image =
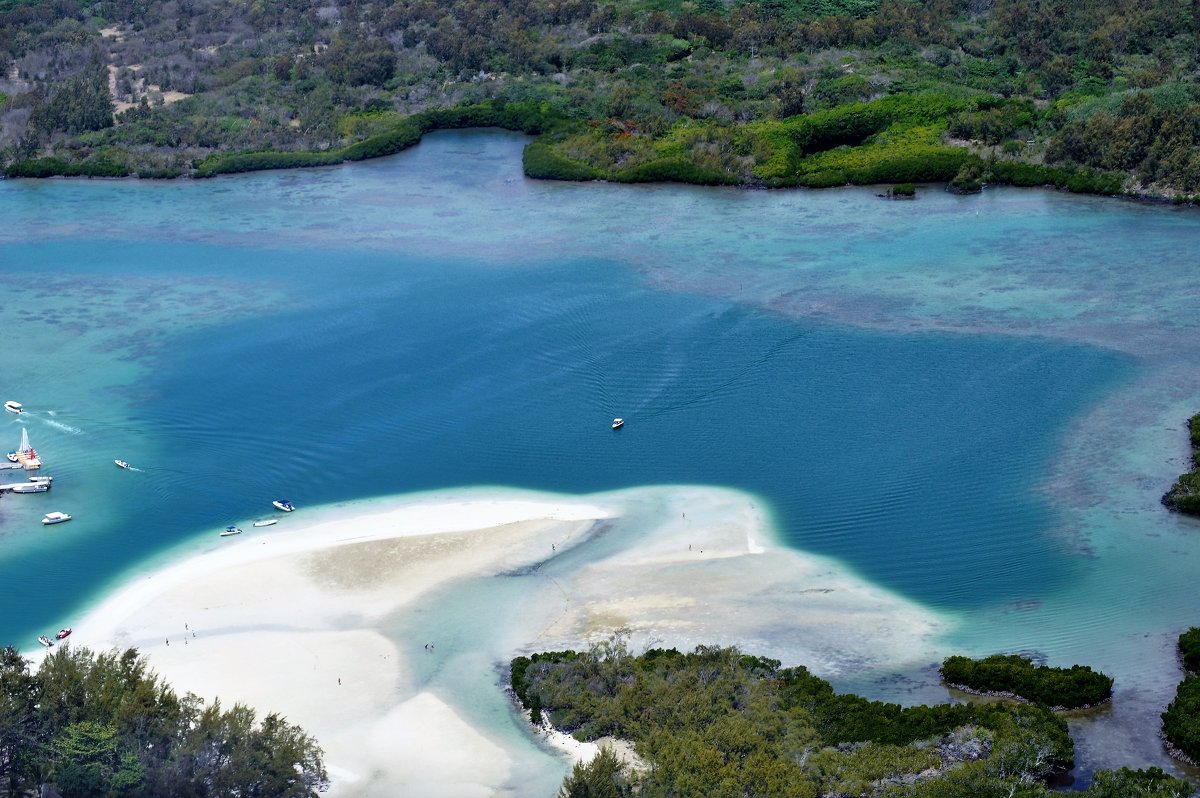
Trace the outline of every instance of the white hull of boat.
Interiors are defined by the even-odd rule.
[[[264,519],[253,522],[253,527],[265,527],[277,524],[277,519]]]
[[[4,406],[5,410],[11,413],[20,414],[23,412],[23,407],[20,403],[13,401],[5,401]]]

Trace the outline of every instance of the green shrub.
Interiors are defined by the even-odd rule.
[[[523,153],[523,166],[525,174],[532,178],[566,180],[590,180],[604,177],[602,172],[588,165],[574,160],[559,151],[551,144],[536,140],[527,145]]]
[[[339,151],[341,159],[355,161],[370,159],[395,154],[415,145],[422,139],[423,131],[418,124],[410,120],[404,120],[387,132],[377,134],[343,148]]]
[[[845,172],[838,170],[830,170],[805,174],[798,177],[794,183],[811,188],[827,188],[847,185],[849,180]]]
[[[967,194],[980,193],[984,185],[983,169],[977,158],[969,158],[964,161],[957,172],[950,181],[949,188],[956,193]]]
[[[1095,705],[1111,698],[1113,679],[1086,666],[1075,665],[1070,668],[1056,668],[1034,665],[1031,660],[1020,655],[1003,655],[997,654],[978,660],[957,656],[946,658],[941,669],[941,676],[948,684],[986,693],[1009,693],[1039,704],[1070,709]]]
[[[1175,698],[1162,715],[1163,733],[1169,743],[1193,761],[1200,760],[1200,677],[1188,676],[1178,686]]]
[[[196,167],[196,177],[204,178],[216,175],[268,170],[334,165],[343,161],[339,151],[319,152],[281,152],[280,151],[262,151],[216,155],[208,157]]]
[[[78,168],[61,157],[48,157],[18,161],[7,167],[4,174],[11,178],[42,178],[56,176],[73,176],[78,174]]]
[[[78,174],[90,177],[108,177],[112,178],[125,177],[131,174],[131,170],[126,163],[113,157],[113,155],[108,153],[94,155],[80,163],[78,169]]]
[[[1181,475],[1167,492],[1162,496],[1162,503],[1170,509],[1192,515],[1200,515],[1200,413],[1188,420],[1192,453],[1193,469]],[[1188,670],[1195,670],[1190,666]]]
[[[1180,635],[1178,642],[1178,648],[1183,669],[1190,674],[1200,673],[1200,627],[1192,627]]]
[[[611,174],[610,179],[620,182],[681,182],[704,185],[732,185],[740,182],[737,177],[728,173],[697,165],[683,156],[674,156],[655,159]]]

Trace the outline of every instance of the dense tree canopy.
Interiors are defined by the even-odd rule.
[[[66,645],[54,649],[35,673],[13,648],[0,649],[0,796],[32,795],[42,783],[52,785],[67,798],[128,798],[160,796],[179,798],[214,798],[221,796],[276,798],[314,798],[328,783],[318,745],[301,729],[272,714],[258,722],[254,710],[240,705],[224,711],[218,701],[208,704],[191,694],[181,698],[147,669],[136,650],[95,655]]]
[[[951,685],[984,693],[1007,694],[1056,708],[1073,709],[1098,705],[1108,700],[1112,693],[1113,679],[1086,666],[1076,665],[1069,668],[1059,668],[1035,665],[1029,657],[997,654],[981,659],[953,656],[946,658],[941,668],[942,678]]]
[[[342,151],[406,125],[410,114],[448,108],[523,104],[556,118],[525,160],[533,175],[575,179],[662,180],[773,186],[958,179],[962,190],[993,181],[1090,191],[1131,191],[1175,198],[1200,194],[1197,17],[1190,0],[1149,0],[1134,7],[1116,0],[925,0],[456,0],[372,0],[340,5],[307,0],[249,4],[225,0],[59,0],[51,4],[0,0],[0,139],[0,157],[11,175],[82,174],[168,176],[193,172],[210,158],[253,153],[313,153],[314,158],[251,158],[257,168],[331,162]],[[842,119],[896,98],[940,111],[897,115],[852,141],[823,140],[823,149],[795,145],[796,119],[832,112]],[[389,150],[369,142],[365,151]]]
[[[574,769],[563,785],[559,798],[621,797],[634,794],[648,798],[738,797],[885,796],[889,798],[1049,798],[1053,793],[1038,779],[1071,763],[1074,750],[1064,721],[1045,707],[998,703],[902,707],[838,693],[802,667],[784,668],[775,660],[745,655],[733,648],[701,647],[689,654],[656,648],[634,657],[616,640],[586,652],[552,652],[514,659],[511,672],[512,690],[538,723],[544,712],[556,727],[586,741],[610,735],[632,741],[642,764],[625,764],[610,751]],[[1098,774],[1083,798],[1183,798],[1193,793],[1191,785],[1157,770],[1123,770]]]

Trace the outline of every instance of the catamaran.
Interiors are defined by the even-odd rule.
[[[21,464],[25,469],[30,470],[40,468],[42,464],[36,452],[32,447],[29,440],[28,429],[22,428],[21,442],[17,450],[8,453],[7,457],[11,462]]]

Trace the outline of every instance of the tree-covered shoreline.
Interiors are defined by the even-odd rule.
[[[744,654],[737,649],[702,646],[690,653],[654,648],[634,657],[618,639],[585,651],[547,652],[512,660],[510,687],[535,721],[547,714],[555,727],[585,741],[613,736],[631,742],[645,766],[633,768],[609,752],[574,770],[564,783],[560,798],[592,796],[752,796],[806,798],[858,795],[894,798],[957,798],[961,796],[1047,798],[1054,794],[1044,780],[1072,766],[1074,747],[1064,720],[1044,705],[999,702],[903,707],[836,692],[801,666],[785,668],[776,660]],[[1079,794],[1088,798],[1186,798],[1195,787],[1156,769],[1097,771],[1092,786]]]
[[[1162,496],[1162,503],[1172,510],[1191,515],[1200,515],[1200,413],[1187,420],[1191,453],[1192,468],[1180,476],[1168,491]]]
[[[56,647],[34,671],[13,647],[0,648],[0,797],[39,795],[45,785],[70,798],[158,798],[203,798],[235,795],[280,798],[315,798],[329,783],[318,745],[301,728],[272,713],[259,720],[254,710],[240,704],[224,710],[217,699],[209,703],[192,694],[180,696],[149,669],[136,650],[95,654],[86,649],[64,645]]]
[[[537,135],[523,159],[530,176],[573,180],[670,181],[755,187],[944,182],[964,192],[995,183],[1188,201],[1200,195],[1200,83],[1195,79],[1200,28],[1188,0],[1149,0],[1134,11],[1117,1],[941,0],[918,5],[902,0],[464,0],[449,4],[409,0],[332,5],[300,0],[266,6],[212,0],[61,0],[53,4],[0,0],[0,159],[8,176],[203,176],[231,171],[337,163],[397,152],[426,133],[474,116]],[[551,123],[528,130],[530,117]]]

